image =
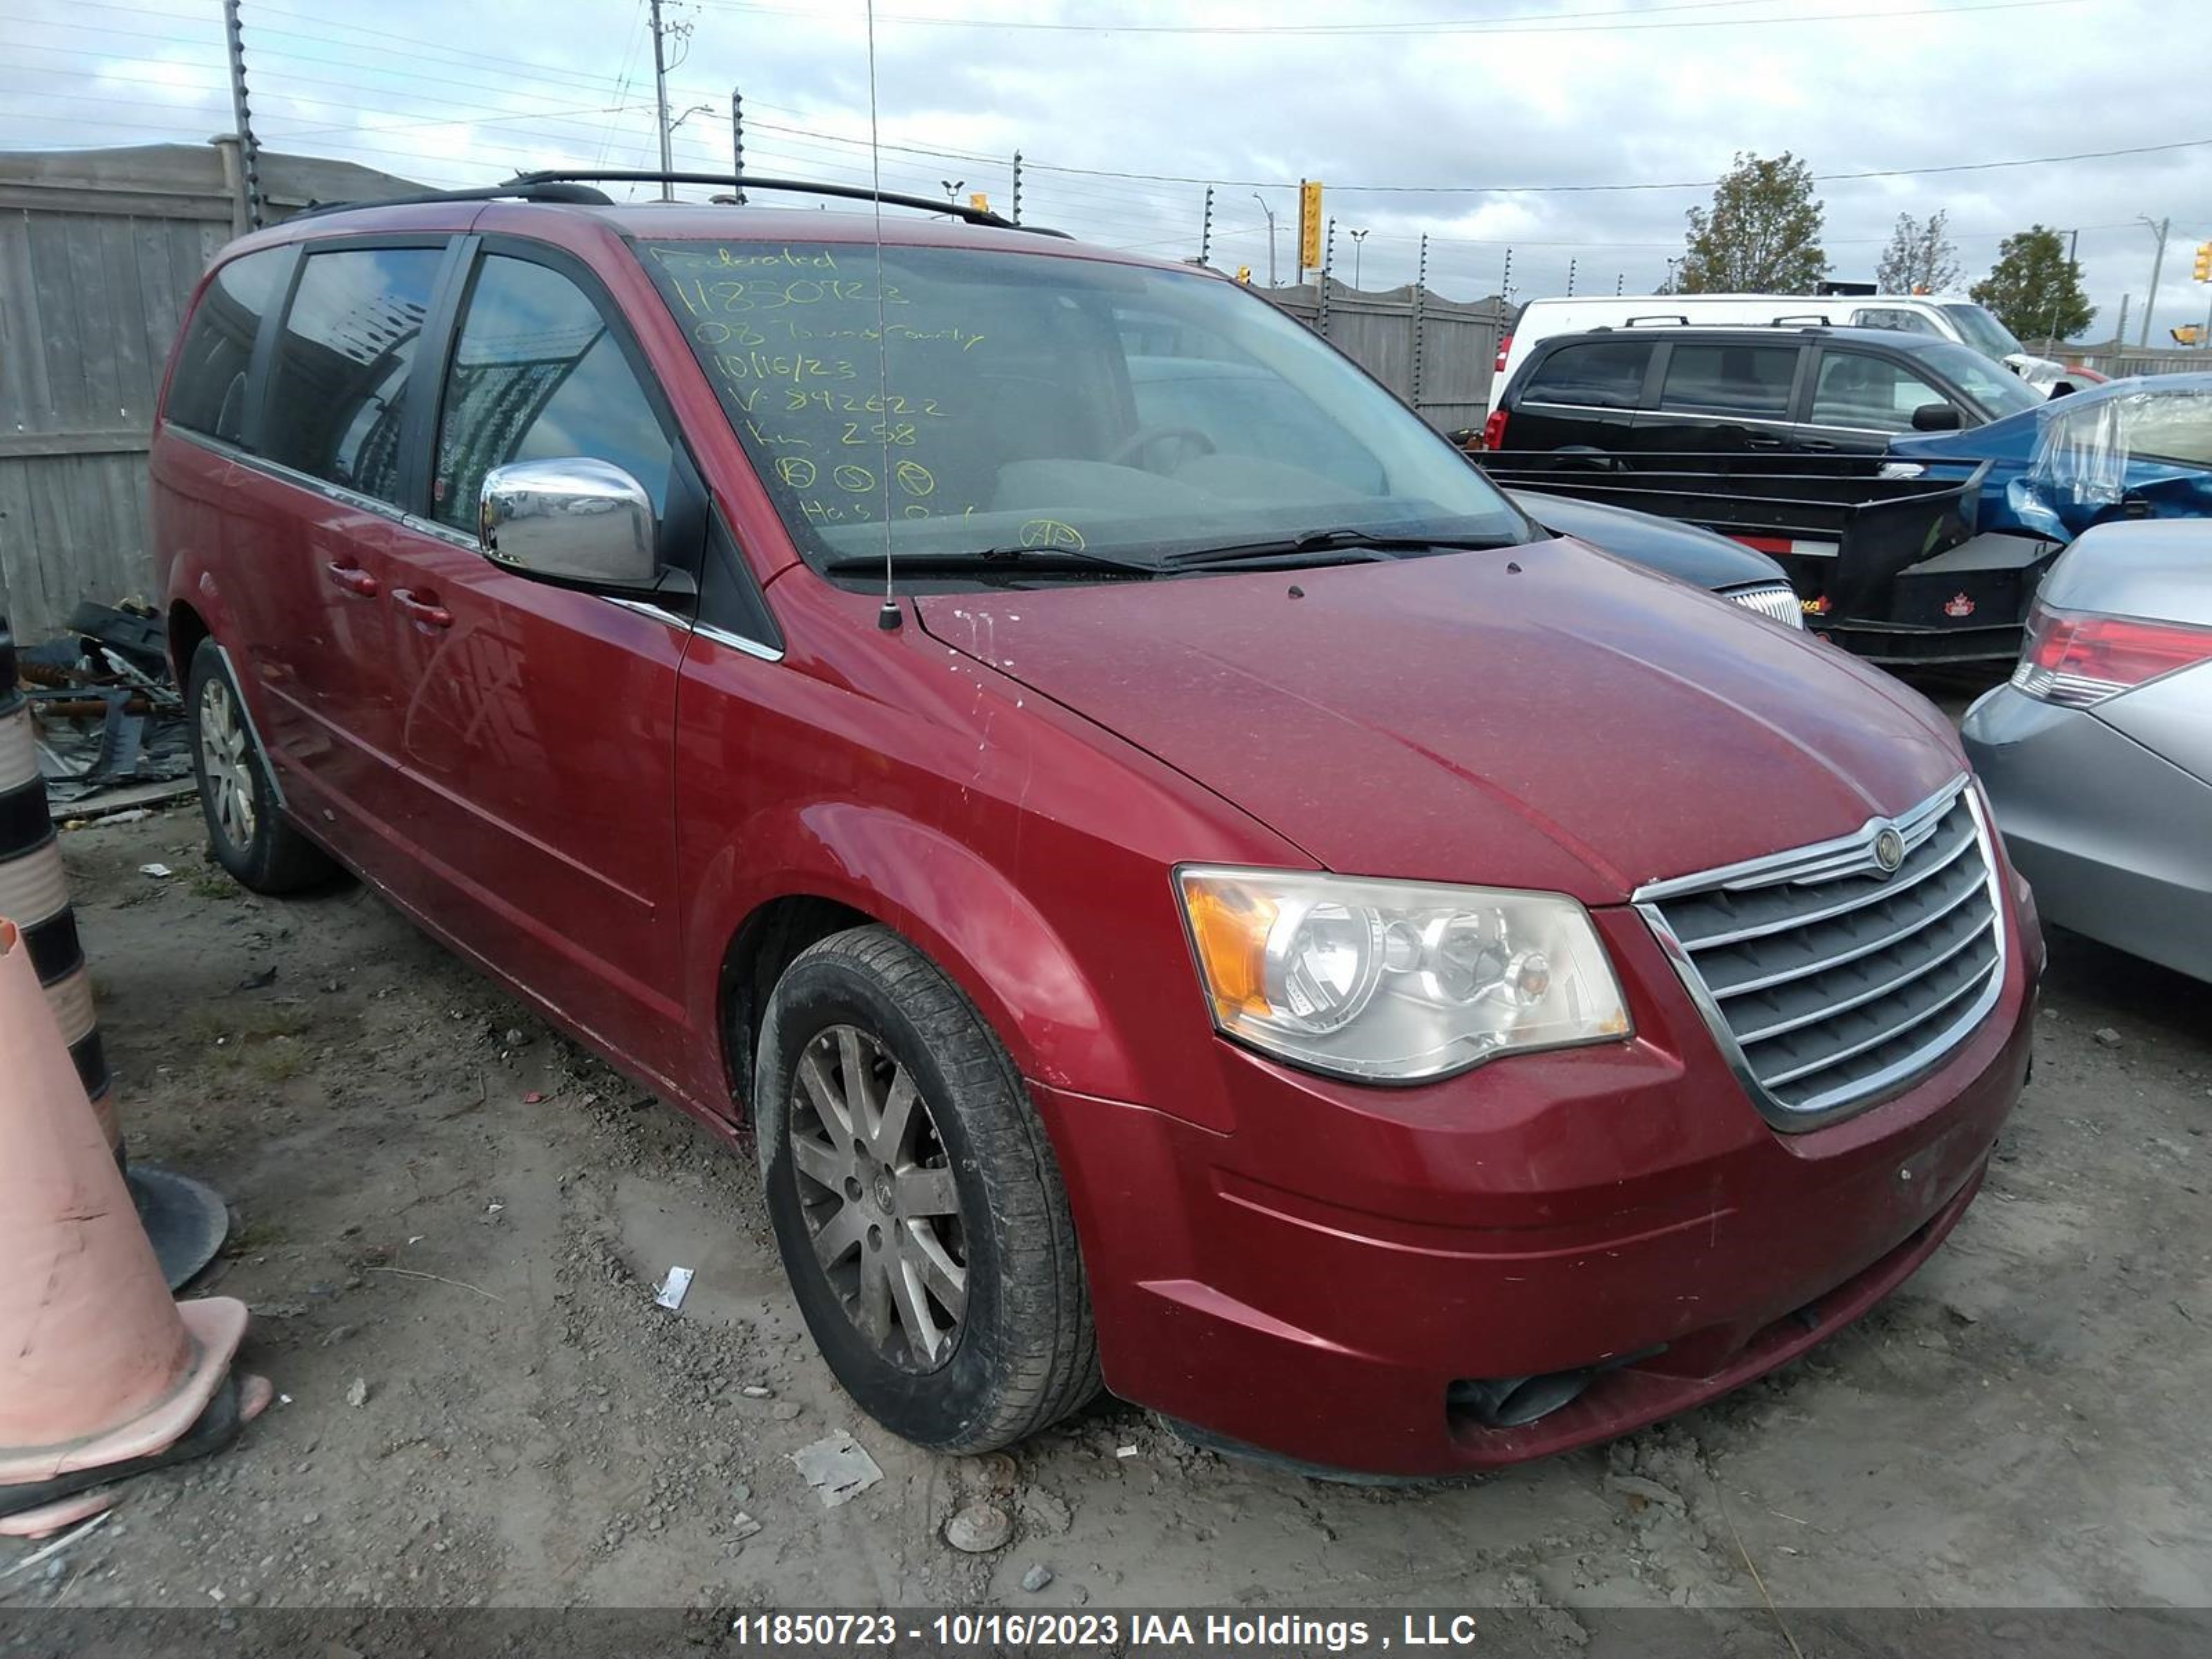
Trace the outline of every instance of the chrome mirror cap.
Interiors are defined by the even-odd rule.
[[[634,591],[652,589],[657,579],[655,517],[650,497],[640,482],[619,466],[585,457],[514,463],[488,472],[479,494],[478,548],[489,560],[523,574],[562,582]]]

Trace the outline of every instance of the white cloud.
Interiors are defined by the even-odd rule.
[[[1370,228],[1362,262],[1370,287],[1407,280],[1425,228],[1434,283],[1462,296],[1494,289],[1509,239],[1522,295],[1557,290],[1573,258],[1579,287],[1659,283],[1700,191],[1548,194],[1364,194],[1359,183],[1578,184],[1711,179],[1738,149],[1791,150],[1826,173],[2097,150],[2209,136],[2194,78],[2158,44],[2197,38],[2202,12],[2182,0],[2067,0],[1988,10],[1990,0],[1763,0],[1684,9],[1684,0],[1413,0],[1350,8],[1305,0],[1187,5],[1146,0],[880,0],[878,79],[884,137],[953,155],[883,153],[885,185],[935,196],[948,178],[1006,203],[1011,151],[1026,155],[1025,210],[1103,242],[1195,253],[1204,184],[1049,170],[1048,165],[1200,179],[1268,179],[1287,263],[1297,178],[1327,179],[1339,226]],[[524,164],[652,162],[651,62],[636,0],[389,0],[371,10],[331,0],[291,0],[280,14],[245,4],[255,106],[268,148],[319,149],[438,185],[483,181]],[[2077,228],[2090,291],[2107,326],[2124,291],[2140,319],[2153,242],[2135,216],[2175,218],[2155,325],[2203,320],[2207,290],[2189,280],[2190,252],[2212,228],[2203,180],[2211,149],[2035,167],[1824,184],[1829,246],[1838,276],[1868,276],[1896,214],[1949,207],[1969,277],[1985,271],[2002,234],[2035,223]],[[861,7],[852,0],[699,0],[671,10],[694,30],[671,85],[675,106],[708,103],[676,137],[684,165],[726,167],[728,90],[744,82],[752,169],[865,181],[867,82]],[[133,25],[157,40],[116,37],[61,0],[19,0],[18,45],[0,84],[0,145],[195,140],[228,122],[220,23],[215,9]],[[1367,24],[1508,15],[1553,32],[1297,35],[1058,31],[1014,26],[1104,17],[1123,24]],[[1224,185],[1214,202],[1217,247],[1265,268],[1266,227],[1249,185]],[[902,13],[992,19],[985,27],[950,28],[898,21]]]

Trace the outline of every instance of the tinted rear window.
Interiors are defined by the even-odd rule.
[[[398,501],[401,419],[410,374],[443,249],[340,249],[307,255],[278,342],[263,452],[275,461],[382,500]]]
[[[1547,357],[1536,368],[1522,395],[1525,399],[1617,408],[1634,407],[1638,399],[1653,347],[1647,342],[1588,342],[1563,347]]]
[[[1799,353],[1796,346],[1767,347],[1724,343],[1707,344],[1674,344],[1660,401],[1662,409],[1730,414],[1779,420],[1787,416]]]
[[[255,337],[270,302],[283,262],[283,250],[271,248],[243,256],[219,268],[205,288],[180,348],[166,410],[167,418],[185,428],[234,443],[241,440],[247,376]]]

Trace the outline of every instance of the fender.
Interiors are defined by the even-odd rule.
[[[719,1087],[721,1034],[718,1007],[723,955],[744,921],[763,905],[784,897],[815,896],[843,903],[892,927],[927,955],[963,988],[1006,1047],[1023,1077],[1051,1085],[1127,1099],[1137,1091],[1136,1071],[1097,993],[1064,942],[1007,873],[943,831],[882,807],[850,801],[819,801],[772,808],[745,824],[699,865],[685,936],[694,1029],[714,1037],[715,1086]]]

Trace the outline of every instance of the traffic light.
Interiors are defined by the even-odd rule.
[[[2199,325],[2191,324],[2172,327],[2169,331],[2172,337],[2177,344],[2193,347],[2200,343],[2199,338],[2200,330]]]
[[[2212,240],[2199,244],[2196,252],[2193,270],[2194,279],[2200,282],[2212,282]]]
[[[969,202],[971,208],[981,212],[990,212],[988,193],[981,191],[969,192]]]
[[[1236,280],[1238,283],[1249,285],[1252,278],[1252,270],[1249,264],[1242,264],[1237,269]]]

